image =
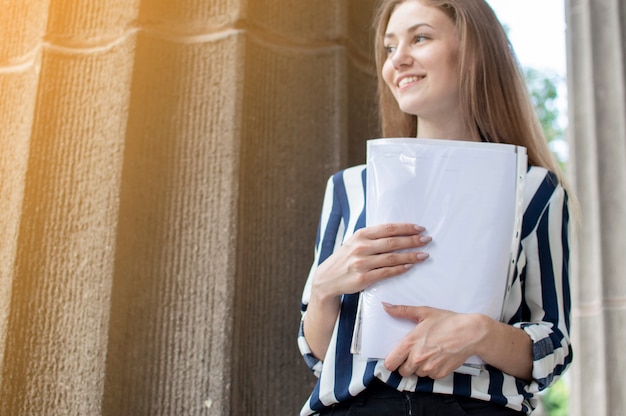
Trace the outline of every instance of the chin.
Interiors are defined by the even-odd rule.
[[[419,108],[418,106],[412,105],[405,105],[399,104],[399,107],[402,112],[412,115],[416,116],[420,113]]]
[[[415,99],[415,97],[410,97],[407,96],[403,97],[395,97],[398,104],[399,109],[405,113],[413,115],[416,115],[423,111],[425,107],[425,103]]]

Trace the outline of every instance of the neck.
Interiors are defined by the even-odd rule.
[[[470,131],[466,128],[464,126],[462,122],[455,122],[452,120],[445,121],[437,123],[427,119],[418,118],[417,131],[417,138],[454,140],[471,141],[481,141],[480,137],[476,131]]]

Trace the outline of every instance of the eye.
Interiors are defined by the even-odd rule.
[[[425,35],[419,34],[421,35],[416,35],[414,38],[414,43],[421,43],[429,39],[426,35]]]
[[[385,46],[384,47],[385,53],[388,57],[389,56],[395,52],[397,48],[396,47],[395,45],[387,45]]]

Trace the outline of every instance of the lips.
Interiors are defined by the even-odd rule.
[[[408,77],[404,77],[397,82],[398,89],[399,88],[403,88],[410,84],[414,83],[424,78],[423,76],[406,76]]]

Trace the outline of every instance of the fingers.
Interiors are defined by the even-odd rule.
[[[395,305],[383,302],[383,306],[386,312],[390,315],[399,318],[409,319],[416,322],[420,322],[424,320],[428,315],[431,308],[423,306],[417,306]]]
[[[422,262],[429,258],[429,254],[415,250],[431,242],[432,237],[419,235],[426,229],[412,224],[384,224],[361,229],[354,233],[343,245],[321,264],[316,273],[314,281],[318,289],[334,295],[339,295],[347,293],[355,293],[381,280],[399,275],[405,272],[414,265]]]
[[[424,227],[418,226],[411,224],[384,224],[382,225],[372,226],[357,231],[349,243],[354,253],[358,255],[370,255],[402,252],[404,250],[419,248],[428,244],[432,241],[432,237],[425,235],[420,235],[425,231]],[[418,260],[422,260],[426,259],[428,255],[423,252],[421,256]],[[415,263],[414,259],[410,259],[407,263]],[[389,261],[389,265],[393,265],[394,261]],[[388,260],[395,260],[392,256]],[[383,263],[381,267],[387,266]]]
[[[437,347],[432,347],[418,346],[410,343],[405,340],[398,345],[386,358],[384,362],[385,367],[391,371],[398,371],[404,378],[415,374],[421,377],[428,376],[430,371],[432,371],[432,364],[429,362],[438,354]]]
[[[447,369],[444,367],[440,367],[434,366],[427,362],[419,364],[409,364],[409,361],[405,361],[398,369],[398,372],[404,377],[408,377],[414,374],[420,377],[428,377],[432,379],[439,379],[443,378],[448,375],[454,371],[454,369]]]
[[[424,227],[408,224],[383,224],[362,229],[356,232],[353,236],[344,246],[350,270],[360,274],[365,274],[365,280],[372,282],[388,277],[395,276],[404,272],[413,265],[424,261],[429,258],[429,254],[424,252],[416,252],[415,250],[428,244],[432,241],[432,237],[419,234],[424,231]]]
[[[384,362],[385,367],[391,371],[397,370],[402,376],[407,377],[414,374],[423,377],[429,375],[424,372],[423,366],[429,355],[424,353],[423,347],[417,347],[409,335],[395,347],[386,358]],[[421,313],[422,307],[417,307],[401,305],[393,305],[385,302],[381,302],[386,312],[395,317],[412,320],[418,323],[422,318]]]
[[[432,237],[421,235],[413,235],[411,236],[399,236],[382,238],[375,240],[375,244],[374,248],[377,252],[382,253],[412,248],[423,247],[432,241]]]
[[[398,370],[402,376],[406,377],[414,373],[411,372],[406,373],[406,367],[401,370],[400,368],[406,361],[408,357],[408,354],[404,354],[397,352],[397,347],[385,358],[384,362],[384,366],[390,371],[394,371]]]
[[[392,305],[387,303],[383,303],[384,310],[392,316],[403,319],[409,319],[417,323],[413,330],[402,339],[385,359],[385,367],[392,371],[397,371],[403,376],[409,376],[415,374],[420,377],[427,376],[434,379],[443,378],[460,366],[473,352],[467,349],[466,337],[460,337],[458,328],[462,323],[467,315],[459,314],[449,311],[423,306]]]
[[[372,239],[379,239],[388,237],[417,235],[425,231],[424,227],[419,225],[406,223],[390,223],[386,224],[382,224],[370,226],[356,232],[362,234],[365,238]]]
[[[368,272],[364,277],[366,276],[368,285],[385,279],[400,275],[406,271],[411,268],[412,264],[399,264],[399,265],[376,268]]]
[[[375,257],[364,258],[354,263],[351,269],[355,271],[356,283],[359,291],[374,283],[403,274],[415,264],[425,260],[418,258],[419,254],[412,254],[397,256],[393,265],[388,262],[382,263],[372,260]]]
[[[401,253],[395,252],[387,253],[370,256],[371,265],[370,269],[375,269],[387,267],[392,267],[401,265],[409,267],[414,264],[422,262],[429,258],[429,254],[422,252],[405,252]]]
[[[409,348],[405,345],[394,349],[386,358],[384,362],[385,367],[391,371],[396,371],[405,378],[415,374],[419,377],[429,377],[433,379],[439,379],[445,377],[461,364],[451,364],[442,353],[442,348],[439,346],[423,346],[419,347],[415,346]]]
[[[433,376],[431,375],[438,374],[433,367],[429,360],[431,359],[435,352],[423,351],[423,355],[414,357],[409,356],[397,369],[400,374],[404,377],[408,377],[414,374],[420,377]]]

